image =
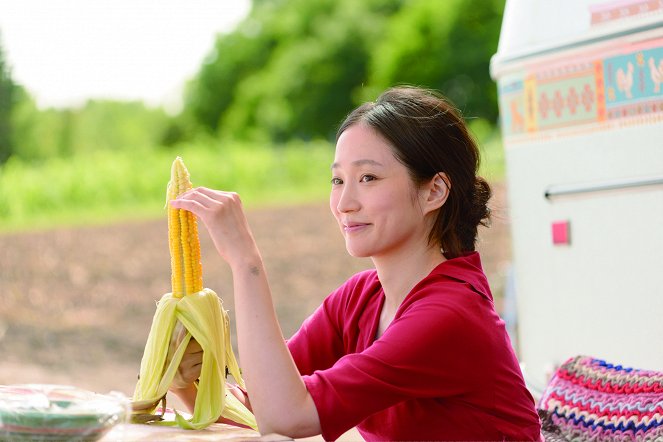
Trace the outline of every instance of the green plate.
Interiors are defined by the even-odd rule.
[[[123,396],[103,395],[69,386],[34,384],[19,385],[0,386],[0,441],[97,441],[116,424],[127,421],[129,402]]]

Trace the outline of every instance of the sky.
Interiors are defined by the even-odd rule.
[[[141,99],[151,106],[163,105],[167,110],[176,112],[181,105],[181,92],[186,81],[195,75],[207,54],[211,51],[216,34],[231,31],[249,12],[250,0],[0,0],[0,41],[14,81],[26,87],[40,107],[69,107],[82,105],[87,99],[94,98],[125,100]]]

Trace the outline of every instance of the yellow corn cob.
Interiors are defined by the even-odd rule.
[[[191,212],[173,208],[168,205],[169,244],[171,256],[171,279],[173,296],[180,297],[201,291],[203,287],[202,276],[202,268],[200,259],[200,245],[196,218]],[[167,201],[172,200],[192,188],[189,174],[181,158],[177,157],[171,166],[171,178],[167,191]]]
[[[172,292],[162,296],[157,306],[141,363],[139,380],[136,386],[132,403],[135,413],[148,414],[154,411],[158,402],[165,396],[172,382],[189,341],[194,338],[203,349],[203,359],[196,400],[192,418],[187,420],[177,413],[174,424],[189,429],[203,429],[222,416],[257,429],[255,418],[225,387],[226,368],[240,386],[245,387],[230,341],[230,325],[228,315],[216,293],[202,285],[202,267],[200,261],[200,246],[196,218],[191,212],[172,208],[168,205],[169,244],[171,255],[171,274]],[[188,171],[178,156],[173,163],[167,193],[168,202],[192,187]],[[181,342],[175,342],[182,326],[187,330]]]

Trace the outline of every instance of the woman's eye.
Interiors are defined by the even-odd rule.
[[[376,179],[376,177],[372,175],[363,175],[360,180],[362,182],[368,182],[372,181]]]
[[[337,177],[333,177],[331,180],[331,184],[333,185],[337,185],[342,184],[342,180],[341,179]]]

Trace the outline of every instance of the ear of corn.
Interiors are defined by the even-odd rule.
[[[171,279],[173,296],[180,297],[201,291],[203,287],[200,248],[196,217],[191,212],[173,208],[168,205],[169,246],[171,255]],[[177,157],[174,161],[171,168],[171,177],[167,191],[167,200],[169,201],[176,198],[183,193],[192,189],[189,173],[181,158]]]
[[[141,363],[140,376],[133,397],[134,409],[143,412],[152,413],[160,399],[165,396],[178,368],[187,345],[192,337],[200,344],[204,353],[193,416],[187,420],[177,413],[175,424],[188,429],[203,429],[222,416],[257,429],[255,418],[225,387],[225,375],[226,367],[240,386],[245,387],[230,341],[230,327],[229,318],[220,298],[211,290],[202,286],[202,269],[200,261],[200,247],[195,216],[190,212],[172,208],[168,206],[169,243],[171,254],[171,272],[172,292],[162,296],[157,306]],[[188,171],[179,157],[173,163],[167,197],[169,201],[191,188]],[[188,331],[177,346],[170,346],[179,323]]]

